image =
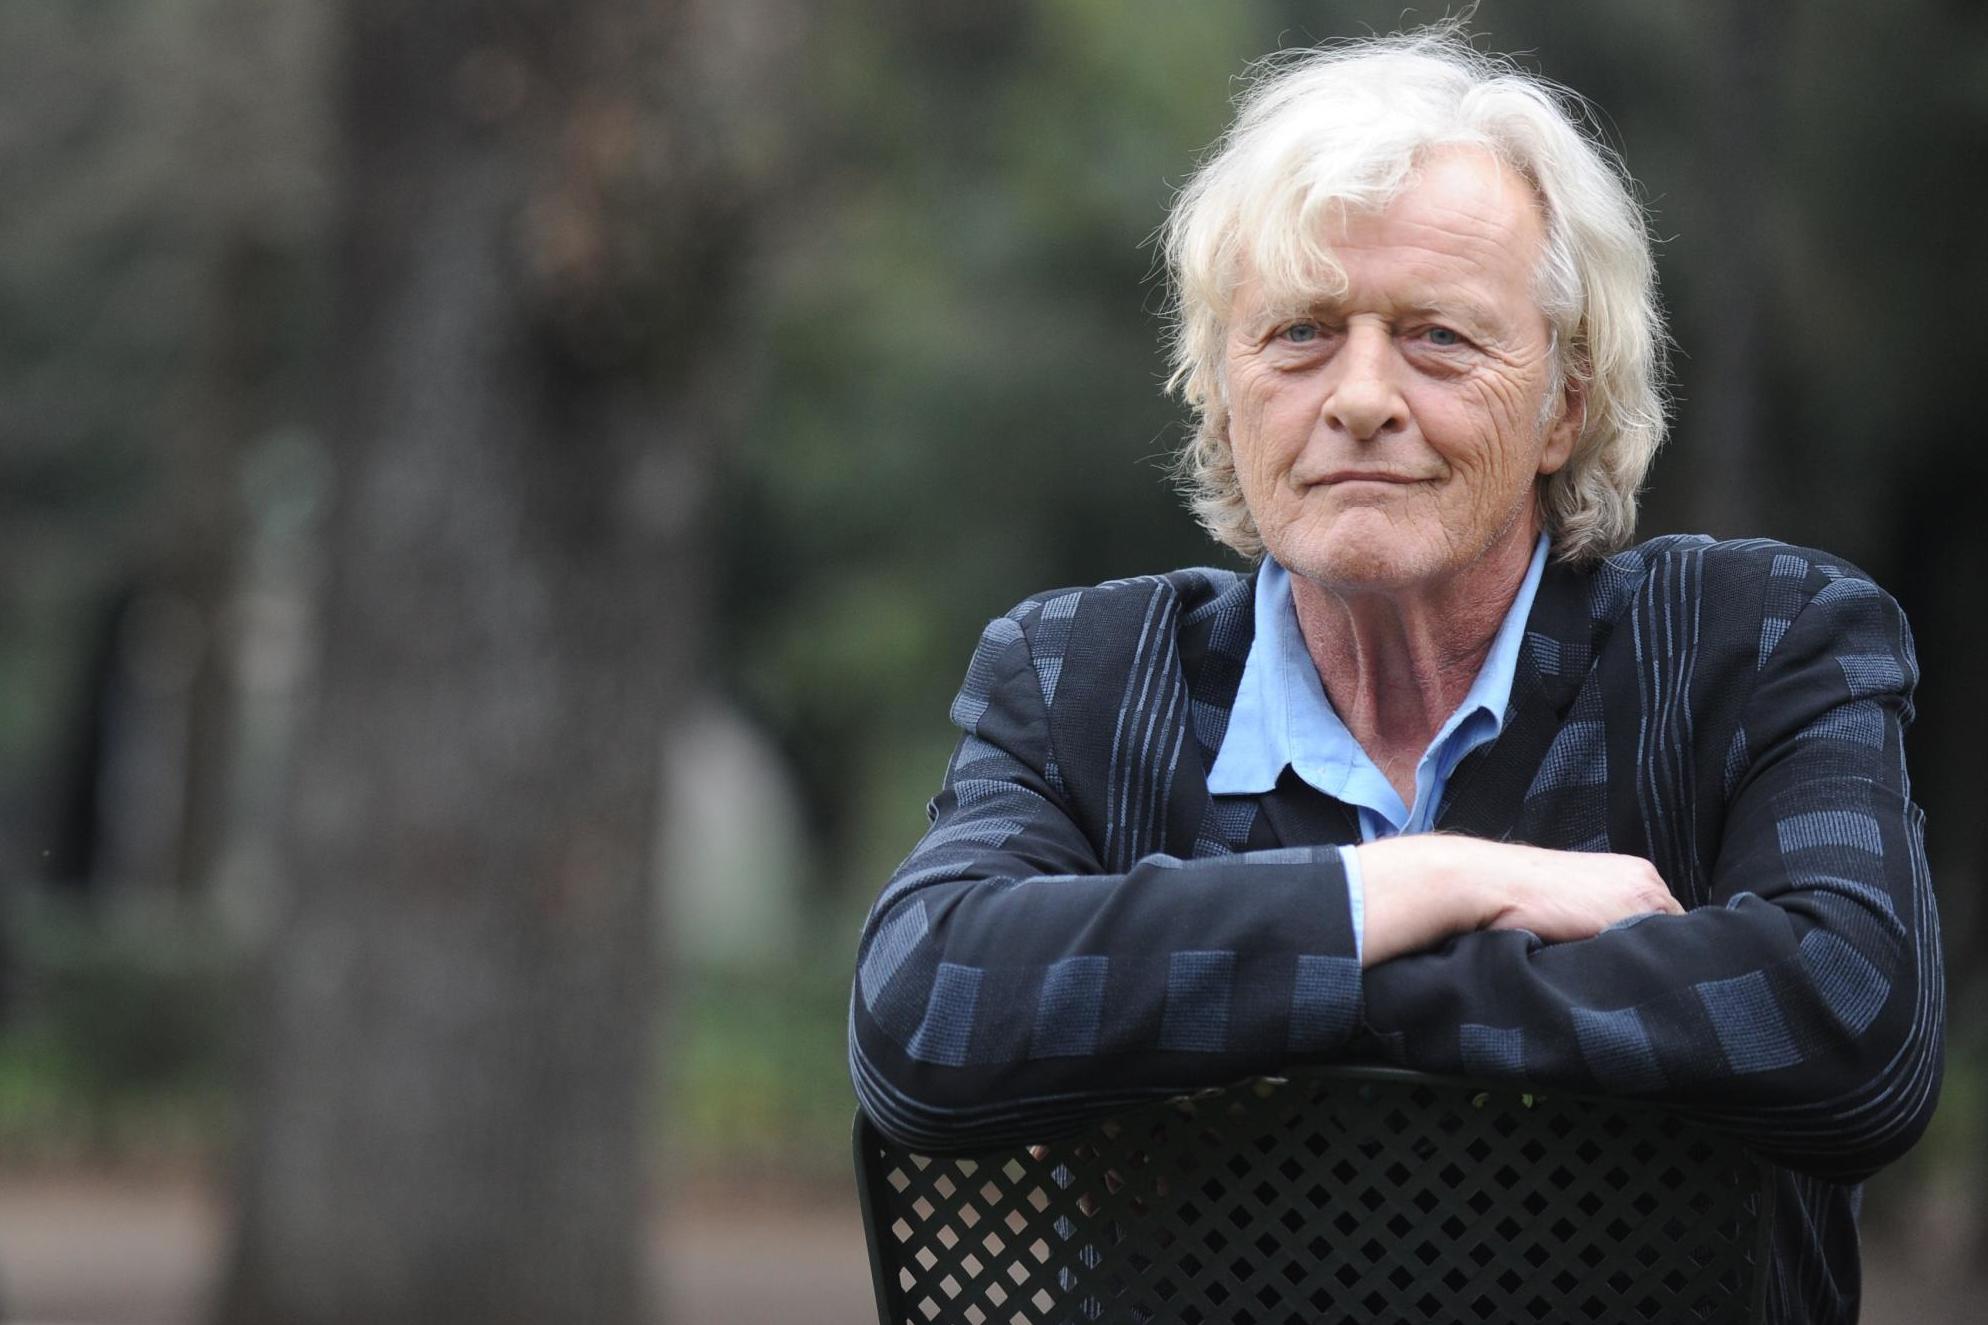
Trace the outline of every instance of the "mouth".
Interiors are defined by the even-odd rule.
[[[1406,486],[1425,481],[1417,476],[1381,471],[1337,471],[1312,480],[1312,486],[1336,486],[1352,484],[1381,484],[1399,486]]]

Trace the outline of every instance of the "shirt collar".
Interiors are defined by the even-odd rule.
[[[1207,778],[1213,794],[1263,794],[1271,791],[1286,766],[1325,793],[1361,803],[1400,799],[1382,779],[1329,702],[1298,627],[1287,570],[1267,555],[1259,568],[1254,599],[1255,631],[1223,740]],[[1500,735],[1512,692],[1528,617],[1545,568],[1550,539],[1541,533],[1527,571],[1468,693],[1431,742],[1430,754],[1443,750],[1459,730],[1470,724],[1473,748]],[[1451,765],[1467,751],[1456,751],[1446,761]],[[1437,779],[1446,778],[1449,768],[1438,768]]]

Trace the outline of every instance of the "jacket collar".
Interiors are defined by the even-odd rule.
[[[1524,798],[1587,673],[1598,639],[1590,608],[1591,574],[1556,561],[1549,561],[1528,619],[1504,730],[1496,741],[1472,753],[1452,772],[1437,828],[1491,838],[1503,838],[1518,821]],[[1187,614],[1180,636],[1183,664],[1191,679],[1196,741],[1201,748],[1203,775],[1219,749],[1252,640],[1255,574],[1241,577]],[[1346,844],[1358,841],[1357,821],[1345,807],[1312,789],[1287,771],[1276,788],[1258,799],[1259,809],[1280,845]]]

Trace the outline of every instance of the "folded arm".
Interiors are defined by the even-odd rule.
[[[1553,850],[1447,834],[1419,834],[1368,843],[1358,848],[1365,901],[1364,966],[1371,967],[1429,948],[1457,935],[1488,929],[1521,930],[1548,942],[1588,939],[1629,918],[1683,911],[1651,862],[1634,856]]]
[[[1123,873],[1104,873],[1094,847],[1059,795],[1044,700],[1019,625],[1005,617],[987,628],[952,716],[964,733],[932,809],[932,827],[880,896],[863,930],[851,1014],[851,1071],[860,1101],[877,1128],[902,1143],[930,1148],[1039,1139],[1124,1105],[1275,1070],[1294,1056],[1326,1056],[1344,1046],[1358,1024],[1360,980],[1340,854],[1334,846],[1251,852],[1200,860],[1148,855]]]
[[[1406,1066],[1666,1100],[1691,1108],[1791,1168],[1845,1181],[1861,1178],[1908,1149],[1930,1117],[1940,1077],[1943,994],[1937,928],[1919,813],[1909,799],[1901,742],[1917,668],[1896,606],[1868,581],[1844,578],[1818,592],[1764,661],[1744,714],[1723,834],[1712,868],[1710,901],[1683,915],[1655,914],[1577,941],[1552,943],[1519,929],[1470,933],[1368,970],[1365,983],[1368,1023]],[[1386,879],[1367,883],[1370,914]]]

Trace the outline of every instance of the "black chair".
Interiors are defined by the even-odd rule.
[[[1058,1325],[1097,1322],[1166,1322],[1283,1325],[1287,1322],[1748,1322],[1762,1319],[1771,1190],[1765,1165],[1729,1138],[1699,1128],[1672,1112],[1635,1103],[1489,1087],[1381,1068],[1331,1068],[1159,1104],[1110,1118],[1081,1135],[1030,1147],[932,1157],[886,1143],[859,1113],[854,1148],[882,1325]]]

